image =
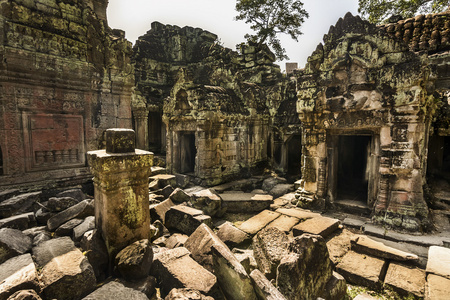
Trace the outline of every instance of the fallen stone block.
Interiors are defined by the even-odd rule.
[[[93,216],[89,216],[84,219],[82,223],[81,223],[73,229],[73,233],[72,237],[75,242],[78,243],[82,238],[85,232],[95,229],[95,217]]]
[[[190,202],[191,198],[186,192],[179,188],[177,188],[170,194],[169,199],[171,200],[175,203],[179,203]]]
[[[165,198],[163,199],[167,199],[174,191],[174,188],[170,185],[168,185],[166,186],[159,191],[159,194],[163,196]]]
[[[254,270],[258,268],[256,260],[253,253],[253,250],[247,249],[232,248],[232,252],[241,265],[243,266],[247,273],[248,274],[249,274]]]
[[[163,174],[157,174],[159,175],[152,176],[151,175],[150,180],[157,180],[158,182],[158,187],[161,189],[168,185],[175,186],[176,186],[176,177],[175,175]]]
[[[32,242],[31,238],[26,235],[19,230],[15,229],[6,228],[2,228],[0,231],[0,264],[15,256],[24,254],[30,251],[32,246]]]
[[[96,278],[100,281],[106,277],[106,273],[108,269],[109,259],[109,255],[105,244],[101,236],[101,234],[98,230],[94,229],[89,231],[84,234],[80,242],[80,246],[87,258],[89,262],[93,268]]]
[[[123,249],[116,255],[115,260],[115,265],[121,276],[127,280],[139,280],[145,278],[149,275],[153,259],[153,252],[148,240],[144,238],[144,240],[137,241],[128,246]]]
[[[32,247],[34,247],[40,244],[40,243],[51,239],[52,237],[50,232],[46,231],[46,232],[39,233],[39,234],[35,236],[33,240]]]
[[[206,189],[199,191],[192,194],[191,203],[193,207],[202,210],[206,214],[212,216],[218,216],[222,215],[225,211],[222,207],[222,198],[209,189]]]
[[[244,268],[234,256],[232,252],[228,248],[217,245],[212,245],[211,249],[213,260],[213,265],[214,273],[217,277],[217,281],[218,281],[224,294],[227,299],[235,299],[250,300],[257,299],[255,291],[253,287],[252,281]]]
[[[287,181],[285,178],[279,177],[269,177],[264,180],[262,184],[262,189],[267,192],[268,192],[273,189],[276,185],[280,184],[284,184],[288,182]]]
[[[258,297],[258,299],[275,300],[281,300],[286,299],[274,285],[257,269],[254,269],[250,274],[250,276],[253,281],[255,290]]]
[[[111,281],[83,298],[85,300],[97,300],[101,299],[116,300],[130,299],[131,300],[148,300],[148,297],[143,293],[136,290],[132,288],[128,288],[121,283],[116,281]]]
[[[228,247],[232,248],[247,242],[251,240],[251,237],[246,233],[232,225],[232,223],[228,222],[227,222],[221,226],[217,233],[217,235]]]
[[[81,189],[77,188],[73,189],[71,189],[63,191],[57,194],[56,197],[69,197],[73,198],[77,200],[77,202],[80,202],[88,198]]]
[[[417,268],[413,268],[404,266],[391,262],[389,265],[384,282],[386,284],[392,287],[395,291],[401,295],[406,296],[412,294],[418,297],[423,298],[425,293],[426,273],[422,270]]]
[[[432,274],[428,274],[427,277],[426,290],[425,299],[428,300],[444,300],[449,299],[449,295],[450,279],[440,276]]]
[[[58,236],[72,236],[73,230],[76,226],[80,225],[83,221],[84,220],[76,218],[70,220],[58,227],[55,231],[55,235]]]
[[[167,295],[173,288],[189,288],[197,290],[206,295],[213,295],[219,292],[216,276],[215,276],[204,268],[189,256],[190,252],[185,247],[177,247],[179,248],[172,249],[159,253],[155,253],[154,257],[153,266],[151,269],[151,274],[156,277],[159,283],[161,283],[161,292],[163,296]]]
[[[30,254],[29,253],[11,258],[5,262],[0,265],[0,299],[5,300],[15,292],[20,290],[31,289],[39,291],[39,287],[38,274],[34,263]]]
[[[77,200],[71,197],[59,197],[61,198],[54,197],[50,197],[48,201],[46,207],[49,210],[53,212],[59,212],[64,210],[80,202],[80,201]]]
[[[385,276],[387,264],[384,260],[373,257],[366,255],[359,254],[350,250],[342,259],[340,263],[336,266],[336,270],[339,274],[343,275],[346,280],[351,283],[364,286],[375,289],[378,289],[380,286],[380,280]]]
[[[20,190],[18,189],[9,189],[0,192],[0,202],[2,202],[10,198],[11,198],[20,194]]]
[[[347,294],[347,287],[346,282],[343,276],[333,271],[333,273],[331,279],[329,280],[320,296],[321,298],[326,299],[333,299],[339,300],[344,299]]]
[[[36,219],[34,213],[30,212],[31,213],[27,213],[10,217],[2,219],[0,219],[0,228],[11,228],[15,229],[24,230],[35,226],[36,224]]]
[[[273,197],[270,195],[258,194],[238,192],[239,193],[224,193],[220,195],[223,201],[222,205],[226,210],[227,213],[244,213],[259,212],[269,208],[273,201]]]
[[[282,259],[287,253],[289,239],[285,233],[274,227],[270,228],[266,228],[260,231],[254,236],[253,241],[253,253],[259,269],[268,279],[274,279],[276,276],[277,268],[280,263]]]
[[[40,207],[35,213],[36,220],[38,224],[47,225],[47,221],[53,216],[56,214],[52,212],[51,211],[44,207]]]
[[[253,235],[255,234],[266,226],[280,216],[280,214],[276,212],[274,212],[267,210],[265,210],[260,213],[244,222],[239,226],[239,229],[249,234]]]
[[[18,291],[9,297],[8,300],[42,300],[42,299],[37,293],[35,290],[31,290],[30,289],[26,290],[22,290]]]
[[[167,228],[173,228],[178,230],[184,233],[189,235],[193,233],[197,228],[199,226],[203,223],[211,227],[212,225],[211,217],[204,215],[202,211],[197,209],[181,205],[171,207],[166,213],[165,218],[165,224]]]
[[[276,184],[269,192],[269,194],[273,196],[274,198],[278,198],[284,195],[294,191],[294,185],[292,184]]]
[[[33,204],[39,201],[42,192],[35,192],[31,193],[22,194],[18,195],[3,201],[0,204],[0,218],[6,218],[11,216],[20,214],[32,211]]]
[[[278,289],[287,299],[315,299],[321,295],[326,285],[332,277],[333,267],[330,259],[325,241],[322,237],[317,235],[304,234],[294,238],[289,244],[287,252],[283,257],[278,267],[276,279]]]
[[[150,217],[153,222],[157,221],[158,220],[164,223],[165,223],[165,216],[168,210],[175,205],[170,198],[160,203],[153,205],[150,206]]]
[[[207,296],[203,295],[200,291],[193,289],[185,288],[179,289],[175,288],[170,291],[170,292],[165,298],[164,300],[214,300],[214,298]]]
[[[402,261],[416,261],[420,258],[416,255],[411,253],[404,252],[400,250],[387,246],[380,242],[375,241],[366,236],[360,235],[351,238],[351,247],[353,251],[363,254],[367,254],[373,256],[391,260]]]
[[[46,232],[47,230],[46,226],[38,226],[40,227],[35,227],[27,229],[22,231],[22,233],[26,235],[32,239],[37,235],[43,232]]]
[[[66,222],[72,219],[77,218],[83,219],[89,216],[94,216],[94,200],[84,200],[79,203],[53,216],[47,221],[47,226],[50,231],[53,231]]]
[[[293,228],[293,232],[294,236],[298,236],[304,233],[307,233],[316,235],[320,235],[325,238],[332,234],[336,230],[339,228],[340,220],[324,217],[315,217],[317,218],[312,218],[300,223]]]
[[[280,208],[275,211],[281,214],[297,218],[304,221],[305,220],[317,217],[321,217],[321,215],[310,211],[296,208]]]
[[[428,260],[426,268],[426,272],[441,276],[450,279],[450,249],[442,247],[434,246],[430,246],[428,254]]]
[[[134,281],[127,281],[119,279],[115,281],[117,281],[121,283],[125,286],[133,289],[143,293],[150,299],[152,299],[152,297],[156,290],[156,278],[152,276],[148,276],[145,278],[140,280]]]
[[[280,217],[276,219],[267,225],[267,229],[273,227],[278,229],[286,233],[290,232],[294,226],[298,224],[300,221],[300,219],[293,217],[285,215],[280,215]]]
[[[181,247],[185,246],[185,243],[189,237],[187,235],[183,234],[176,233],[172,235],[165,241],[165,246],[170,249],[176,248],[177,247]]]
[[[176,182],[178,187],[184,188],[188,186],[190,182],[190,179],[188,175],[182,174],[176,173],[178,174],[174,174],[176,177]]]
[[[79,299],[90,293],[95,288],[96,280],[92,266],[89,264],[88,259],[84,256],[80,250],[76,248],[72,240],[68,237],[63,237],[52,239],[41,243],[32,249],[33,255],[37,264],[40,268],[40,280],[43,293],[47,299]]]

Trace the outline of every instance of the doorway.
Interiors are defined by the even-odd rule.
[[[288,176],[293,176],[300,177],[301,173],[301,153],[302,149],[301,140],[301,135],[294,135],[288,140],[287,145],[287,152],[288,156],[287,163],[287,170]]]
[[[161,112],[151,111],[148,116],[148,134],[149,150],[155,153],[161,153],[162,140],[162,136],[163,126]]]
[[[180,167],[179,171],[184,174],[193,173],[195,172],[195,160],[197,153],[197,149],[195,143],[195,132],[184,132],[180,134],[179,152],[180,154]]]

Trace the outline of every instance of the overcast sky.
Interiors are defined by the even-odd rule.
[[[110,27],[125,30],[126,38],[133,43],[150,29],[152,22],[156,21],[166,24],[177,25],[181,27],[187,26],[198,27],[216,34],[225,46],[234,50],[235,45],[245,41],[244,34],[252,31],[244,21],[234,21],[236,0],[109,0],[108,13],[108,22]],[[357,0],[304,0],[304,8],[308,11],[309,17],[305,22],[301,29],[304,34],[299,37],[299,42],[296,42],[286,35],[280,35],[282,43],[286,50],[291,62],[298,62],[301,69],[304,65],[308,57],[322,40],[324,34],[328,32],[329,27],[334,24],[349,11],[353,14],[357,14]],[[280,62],[283,70],[285,62]]]

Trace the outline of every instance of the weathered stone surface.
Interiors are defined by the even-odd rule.
[[[197,228],[199,226],[204,223],[209,226],[213,226],[212,225],[211,217],[204,215],[202,211],[189,207],[181,205],[170,207],[165,216],[166,221],[165,223],[166,227],[170,228],[174,228],[179,230],[184,233],[189,235],[193,233]]]
[[[316,218],[312,218],[305,221],[293,227],[294,236],[297,236],[306,233],[320,235],[325,238],[338,229],[340,222],[339,220],[325,217],[318,217]]]
[[[134,281],[117,280],[125,286],[133,289],[143,293],[150,299],[151,299],[154,294],[155,294],[157,281],[156,283],[156,278],[152,276],[148,276],[145,278],[140,280]]]
[[[36,225],[36,219],[34,213],[30,212],[31,213],[27,213],[10,217],[8,218],[0,219],[0,228],[12,228],[16,229],[23,230],[27,229]]]
[[[158,220],[164,223],[165,223],[165,215],[168,210],[173,206],[175,205],[170,198],[160,203],[153,205],[150,206],[150,215],[151,219],[153,222]]]
[[[217,277],[217,279],[221,287],[222,291],[227,299],[257,299],[251,280],[244,268],[234,256],[232,252],[227,247],[223,247],[219,245],[212,245],[211,249],[212,251],[214,273]]]
[[[158,193],[164,197],[164,199],[166,199],[174,192],[174,188],[170,185],[168,185],[166,186],[160,190],[158,191],[160,192],[156,192],[154,193]]]
[[[118,300],[126,299],[135,300],[148,300],[148,297],[143,293],[136,290],[132,288],[125,287],[122,283],[115,281],[111,281],[83,298],[83,300],[107,300],[105,299]]]
[[[271,222],[280,216],[280,214],[278,213],[267,210],[266,210],[253,217],[242,223],[239,227],[239,229],[249,234],[253,235],[255,234],[266,226]]]
[[[153,252],[148,240],[141,240],[135,242],[123,249],[116,255],[115,260],[115,264],[121,276],[128,280],[137,280],[145,278],[149,275],[153,259]]]
[[[32,239],[37,235],[43,232],[46,232],[46,226],[38,226],[40,227],[35,227],[27,229],[22,231],[22,233],[26,235]]]
[[[305,220],[321,216],[320,214],[312,212],[308,210],[301,209],[295,208],[280,208],[275,211],[281,214],[297,218],[301,220]]]
[[[330,258],[335,266],[339,263],[344,255],[351,249],[351,239],[356,235],[348,230],[344,228],[339,234],[337,234],[327,241],[327,247],[329,252]]]
[[[426,273],[422,270],[417,268],[413,268],[400,265],[396,263],[390,262],[384,281],[384,283],[390,286],[400,294],[405,296],[410,293],[418,297],[423,298],[425,293]]]
[[[336,270],[339,274],[343,275],[348,282],[372,288],[378,288],[380,285],[380,280],[386,271],[386,263],[384,260],[369,256],[360,254],[350,251],[343,257],[341,262],[336,266]]]
[[[85,233],[90,230],[93,230],[95,227],[95,217],[93,216],[89,216],[84,219],[82,223],[81,223],[73,229],[73,239],[76,243],[80,241]]]
[[[71,189],[63,191],[57,194],[56,197],[60,198],[63,197],[70,197],[77,200],[77,202],[80,202],[88,198],[81,189],[77,188],[73,188],[75,189]]]
[[[37,223],[40,224],[46,225],[48,221],[51,217],[55,215],[56,214],[52,212],[43,206],[36,211],[35,216]]]
[[[39,233],[39,234],[34,237],[32,245],[34,247],[40,244],[40,243],[51,239],[52,237],[51,233],[46,231],[46,232]]]
[[[32,242],[31,238],[21,232],[20,230],[7,228],[2,228],[0,231],[0,264],[4,262],[12,257],[23,254],[31,250]]]
[[[282,231],[287,233],[291,231],[292,228],[300,222],[300,219],[293,217],[285,215],[280,215],[280,217],[279,217],[270,223],[268,224],[266,228],[269,228],[274,227]]]
[[[351,243],[351,247],[353,251],[363,254],[367,254],[373,256],[391,260],[402,261],[416,261],[419,259],[417,255],[399,250],[385,245],[383,243],[375,241],[366,236],[360,235],[352,238]]]
[[[152,176],[151,175],[150,180],[157,180],[159,188],[161,189],[168,185],[175,186],[176,186],[176,177],[175,175],[165,174],[157,174],[159,175]]]
[[[72,219],[77,218],[83,218],[94,215],[94,200],[85,200],[55,215],[48,220],[47,226],[50,231],[53,231],[66,222]]]
[[[289,239],[285,233],[277,228],[274,227],[270,228],[266,228],[262,230],[255,235],[253,239],[253,246],[254,256],[258,266],[259,270],[269,279],[274,279],[276,275],[277,268],[283,258],[287,253]]]
[[[68,237],[62,237],[40,243],[39,245],[33,248],[33,255],[37,264],[40,269],[40,280],[43,293],[45,297],[51,299],[55,298],[60,299],[75,299],[80,298],[88,294],[95,288],[96,280],[92,266],[89,263],[87,258],[83,256],[80,250],[76,248],[72,240]]]
[[[294,238],[289,244],[287,254],[284,255],[278,267],[276,280],[278,289],[287,299],[314,299],[321,295],[326,285],[332,277],[332,265],[324,239],[317,235],[304,234]]]
[[[294,191],[294,185],[292,184],[276,184],[269,192],[269,194],[273,196],[274,198],[278,198],[284,195]]]
[[[444,300],[448,299],[449,294],[448,296],[449,291],[448,288],[450,285],[450,279],[440,276],[432,274],[428,274],[427,276],[426,291],[425,299],[430,300]]]
[[[38,274],[34,263],[30,254],[25,254],[11,258],[5,262],[0,265],[0,299],[4,300],[10,296],[17,291],[27,289],[31,289],[39,291],[39,287]]]
[[[0,202],[2,202],[8,199],[18,195],[20,194],[20,190],[18,189],[8,189],[0,192]]]
[[[80,245],[81,249],[86,253],[86,256],[89,262],[92,266],[96,277],[99,281],[105,278],[108,267],[109,259],[107,249],[100,232],[96,229],[88,231],[84,234],[81,240]]]
[[[258,268],[258,266],[252,250],[248,249],[244,249],[234,248],[231,250],[235,257],[244,268],[246,270],[247,274],[249,274],[254,270]]]
[[[109,153],[122,153],[120,154],[126,153],[135,152],[135,134],[134,130],[130,129],[120,128],[112,128],[106,130],[106,152]]]
[[[200,291],[194,289],[184,288],[175,288],[170,291],[170,293],[163,299],[166,300],[214,300],[214,298],[207,296],[203,295]]]
[[[74,218],[76,219],[72,219],[66,222],[60,226],[55,230],[55,234],[58,236],[72,236],[73,230],[76,226],[80,225],[83,221],[83,219],[82,219]]]
[[[42,300],[42,299],[37,293],[35,290],[22,290],[18,291],[9,297],[8,300]]]
[[[217,231],[217,235],[225,244],[231,248],[251,240],[251,238],[248,234],[237,228],[231,223],[229,222],[224,222],[226,223],[219,227],[221,228]]]
[[[210,189],[205,189],[194,193],[193,192],[191,202],[193,207],[202,210],[206,214],[212,216],[219,216],[223,214],[224,210],[222,207],[222,198]]]
[[[18,195],[6,200],[2,201],[0,204],[0,218],[6,218],[11,216],[20,214],[32,211],[33,204],[39,200],[42,193],[40,192],[34,192],[30,193]]]
[[[183,234],[176,233],[172,235],[166,240],[165,245],[167,248],[172,249],[177,247],[181,247],[185,246],[185,243],[189,237],[187,235]],[[188,250],[193,251],[188,248]]]
[[[287,183],[287,180],[285,178],[277,177],[269,177],[263,181],[262,188],[264,191],[268,192],[274,188],[277,184],[282,184]]]
[[[46,206],[50,211],[55,212],[59,212],[64,210],[80,202],[74,198],[70,197],[58,197],[60,198],[55,197],[51,197],[48,201]]]
[[[347,294],[347,287],[346,282],[343,276],[342,276],[336,272],[333,272],[331,279],[329,280],[320,296],[321,298],[326,299],[334,299],[338,300],[340,299],[344,299]]]
[[[257,269],[254,269],[250,274],[250,276],[253,281],[255,290],[258,297],[258,299],[271,300],[281,300],[286,299],[270,281]]]
[[[224,193],[219,195],[223,201],[223,207],[226,208],[227,213],[259,212],[269,208],[273,201],[273,197],[270,195],[266,195],[250,193],[245,193],[241,192],[239,193]]]
[[[168,250],[161,253],[156,253],[154,257],[153,266],[150,273],[157,278],[158,282],[163,283],[161,286],[161,291],[162,295],[167,295],[172,288],[190,288],[198,290],[207,295],[211,295],[217,293],[217,280],[215,276],[196,262],[189,256],[190,252],[185,247],[179,247],[174,249]]]
[[[190,196],[183,190],[179,188],[177,188],[170,194],[169,199],[176,203],[181,203],[188,202],[191,200],[191,196]]]
[[[428,260],[426,268],[426,272],[441,276],[450,279],[450,249],[442,247],[434,246],[430,246],[428,254]]]

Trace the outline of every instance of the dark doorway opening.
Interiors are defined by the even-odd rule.
[[[432,136],[429,141],[428,160],[428,164],[427,171],[428,175],[440,177],[450,177],[450,136]]]
[[[301,142],[301,135],[294,135],[288,140],[287,145],[288,158],[287,161],[287,172],[289,176],[300,176],[301,174],[301,151],[302,147]]]
[[[161,150],[162,142],[162,128],[163,126],[161,113],[159,112],[149,112],[148,119],[148,132],[149,150],[153,152],[158,154],[162,152]]]
[[[180,136],[180,173],[186,174],[190,173],[194,173],[195,169],[195,160],[197,153],[195,142],[195,133],[187,132],[189,133],[181,133]]]
[[[367,204],[368,194],[368,174],[367,170],[368,162],[368,158],[370,151],[371,136],[366,136],[340,135],[338,143],[338,153],[337,178],[337,200],[349,200],[362,202]]]

